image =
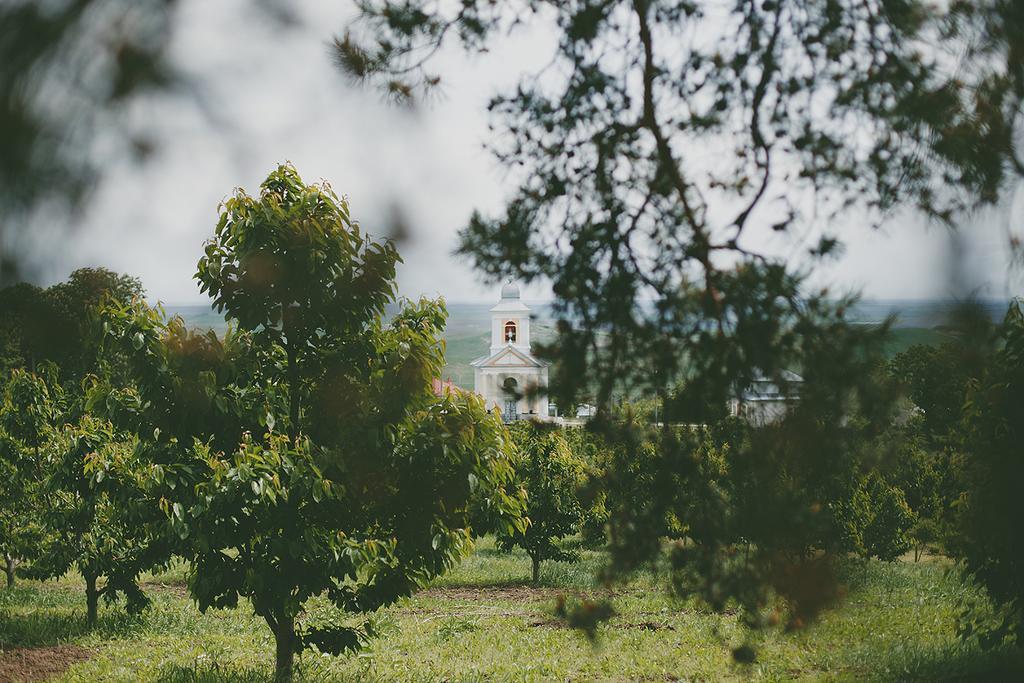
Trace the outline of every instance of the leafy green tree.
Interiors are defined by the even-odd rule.
[[[599,504],[596,514],[585,519],[584,531],[593,538],[599,537],[608,543],[614,557],[618,557],[617,551],[628,535],[622,532],[632,524],[643,524],[650,528],[653,536],[660,538],[683,530],[674,528],[664,508],[657,509],[649,504],[657,489],[655,464],[658,453],[657,443],[649,438],[639,442],[607,437],[603,432],[581,431],[580,439],[588,442],[595,451],[591,466],[591,477],[584,489],[585,494]],[[592,528],[594,524],[601,524],[599,529]]]
[[[0,290],[0,369],[22,368],[34,371],[43,361],[57,364],[66,390],[74,394],[85,375],[99,372],[94,324],[95,308],[108,297],[123,303],[143,295],[142,283],[136,278],[117,274],[105,268],[81,268],[72,272],[67,280],[44,289],[25,283],[19,283]]]
[[[579,495],[586,481],[587,462],[572,449],[560,430],[528,422],[523,422],[513,426],[510,431],[516,448],[515,465],[515,482],[526,494],[526,514],[530,522],[526,527],[498,534],[499,547],[509,550],[517,546],[526,551],[532,562],[532,582],[538,584],[541,562],[546,560],[569,561],[576,559],[575,555],[562,549],[558,543],[563,538],[580,532],[585,515],[585,508]]]
[[[109,300],[126,303],[143,296],[144,290],[140,280],[135,277],[117,273],[102,267],[77,268],[67,279],[48,288],[46,294],[59,316],[61,345],[52,359],[60,368],[62,381],[66,391],[80,393],[79,387],[86,375],[116,372],[120,370],[116,363],[112,366],[113,359],[106,359],[106,366],[101,368],[100,348],[97,337],[96,318],[97,307]],[[127,379],[119,376],[120,383],[124,383]]]
[[[2,364],[15,367],[26,367],[34,371],[14,370],[5,388],[4,430],[9,438],[5,450],[22,455],[7,459],[7,465],[22,476],[14,480],[21,492],[16,510],[5,511],[8,538],[22,538],[6,556],[10,580],[16,557],[30,556],[36,561],[31,571],[35,576],[60,575],[72,564],[79,566],[87,580],[88,623],[95,622],[97,598],[105,590],[111,599],[119,589],[108,579],[109,590],[95,588],[98,576],[113,577],[119,571],[83,557],[82,538],[94,535],[110,515],[87,515],[88,503],[77,500],[70,511],[52,501],[74,499],[82,490],[81,482],[71,483],[73,465],[50,462],[52,441],[64,439],[57,424],[63,420],[74,421],[85,409],[81,388],[87,375],[94,373],[110,374],[111,364],[101,362],[94,326],[95,308],[105,300],[127,302],[143,294],[139,280],[100,268],[84,268],[74,271],[67,280],[44,290],[22,283],[0,291]],[[34,505],[29,490],[37,496],[46,496],[47,505]],[[119,553],[128,543],[124,537]],[[114,562],[108,554],[106,564]]]
[[[152,532],[161,527],[162,518],[158,509],[146,500],[143,487],[146,473],[138,468],[131,436],[116,431],[110,422],[86,415],[73,424],[68,424],[47,444],[42,491],[47,503],[39,511],[47,531],[29,573],[38,578],[60,577],[73,567],[85,580],[86,618],[89,627],[96,624],[100,597],[111,604],[121,595],[125,596],[129,613],[139,613],[150,603],[137,584],[140,573],[163,566],[170,559],[170,547],[162,534]]]
[[[0,551],[3,555],[4,569],[8,588],[14,587],[16,579],[16,569],[19,559],[31,554],[32,538],[29,531],[32,515],[28,482],[23,474],[30,466],[20,445],[0,429],[0,476],[6,484],[0,491]]]
[[[27,283],[17,283],[0,290],[0,360],[0,367],[6,377],[11,369],[20,368],[34,371],[37,363],[56,356],[63,342],[60,315],[53,301],[43,289]]]
[[[964,344],[951,342],[938,346],[916,345],[897,355],[889,361],[889,373],[906,388],[908,396],[923,413],[923,429],[933,444],[938,446],[949,441],[952,432],[960,423],[968,382],[975,374],[966,359],[967,349]]]
[[[902,491],[897,487],[890,485],[876,474],[868,477],[867,489],[870,500],[871,513],[869,522],[863,530],[864,554],[886,561],[893,561],[897,559],[911,547],[911,533],[917,517],[907,504]]]
[[[24,370],[13,370],[4,389],[2,422],[0,425],[8,435],[22,443],[37,464],[41,457],[40,452],[59,420],[62,399],[60,387],[54,382],[49,383],[38,374]],[[53,375],[54,370],[51,365],[48,369],[48,374]]]
[[[372,242],[351,219],[347,203],[338,199],[326,184],[306,186],[293,167],[284,164],[268,176],[257,199],[240,190],[224,203],[214,239],[208,242],[196,276],[203,290],[211,295],[215,307],[252,334],[256,345],[280,345],[286,356],[283,381],[291,388],[288,430],[293,437],[301,431],[300,408],[322,367],[327,352],[344,362],[344,343],[360,337],[369,320],[382,312],[385,304],[394,298],[395,265],[400,259],[390,242]]]
[[[507,528],[521,526],[521,499],[506,492],[512,473],[504,427],[477,396],[462,394],[433,395],[431,382],[443,365],[442,331],[447,312],[439,301],[403,302],[387,324],[383,320],[385,305],[394,301],[395,249],[364,236],[349,218],[348,206],[325,185],[306,186],[292,167],[282,166],[269,175],[255,199],[240,191],[225,203],[215,238],[208,244],[195,276],[239,328],[223,338],[186,332],[178,320],[167,323],[140,303],[111,307],[104,313],[109,345],[129,357],[138,389],[138,401],[108,386],[98,388],[92,399],[138,433],[142,460],[160,472],[148,494],[160,504],[193,566],[188,585],[201,609],[232,606],[245,596],[275,634],[277,678],[291,678],[295,653],[311,645],[331,654],[358,647],[369,634],[369,625],[301,623],[302,607],[311,597],[322,596],[348,614],[368,613],[397,600],[449,568],[469,549],[471,503],[484,497]]]
[[[51,365],[39,367],[48,377],[16,369],[5,387],[2,416],[4,464],[14,470],[11,491],[16,492],[19,509],[3,512],[4,536],[12,541],[14,548],[6,548],[9,569],[16,553],[33,561],[27,573],[36,578],[60,577],[73,567],[79,570],[86,582],[87,623],[95,624],[99,597],[113,601],[120,592],[128,597],[128,607],[135,612],[147,604],[135,581],[140,572],[165,562],[169,555],[164,545],[146,542],[145,507],[134,471],[131,444],[125,435],[115,435],[110,424],[86,415],[77,423],[61,426],[67,415],[60,385],[56,381],[56,369]]]
[[[38,501],[39,467],[33,452],[24,442],[9,435],[5,429],[0,426],[0,475],[5,483],[0,490],[0,553],[2,553],[8,589],[14,586],[16,568],[19,563],[34,556],[38,547],[40,529],[38,523]],[[11,405],[8,396],[0,401],[0,420],[7,423]]]
[[[911,533],[917,521],[914,511],[907,505],[902,490],[890,484],[875,470],[857,482],[848,499],[836,502],[831,505],[832,516],[843,537],[843,549],[866,558],[875,557],[884,561],[895,561],[912,546]]]
[[[611,456],[610,449],[604,437],[585,428],[566,428],[563,433],[571,451],[584,461],[587,471],[587,480],[578,493],[584,512],[581,527],[581,533],[584,543],[592,547],[604,546],[607,542],[607,525],[610,516],[609,507],[612,503],[609,497],[608,483],[604,476]]]
[[[895,461],[890,471],[886,473],[886,479],[902,492],[909,508],[913,511],[915,522],[910,534],[914,544],[915,562],[919,559],[922,551],[929,546],[942,543],[950,533],[949,527],[954,504],[960,492],[953,493],[951,465],[951,457],[946,450],[938,452],[929,450],[911,439],[899,446],[893,456]],[[885,437],[900,438],[899,434],[886,433]]]
[[[1024,437],[1024,314],[1020,300],[1014,300],[995,336],[995,343],[981,377],[970,386],[963,416],[963,458],[961,472],[964,494],[959,508],[958,538],[954,548],[969,570],[1003,608],[1001,621],[982,635],[988,643],[997,643],[1012,635],[1019,643],[1024,642],[1024,540],[1021,522],[1024,517],[1024,460],[1020,447]]]
[[[37,557],[43,528],[39,519],[41,511],[45,506],[40,497],[40,487],[45,478],[43,463],[43,450],[54,433],[59,416],[62,399],[58,386],[52,393],[43,377],[25,370],[16,369],[11,372],[0,396],[0,467],[3,471],[5,484],[0,507],[0,549],[3,553],[8,585],[14,585],[16,567],[19,562]],[[53,366],[41,366],[40,370],[52,375],[54,370]]]

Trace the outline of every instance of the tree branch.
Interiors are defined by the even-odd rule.
[[[709,241],[708,236],[688,198],[689,183],[685,180],[672,152],[671,147],[658,122],[654,97],[654,90],[657,67],[654,62],[654,54],[653,41],[647,16],[648,0],[634,0],[633,4],[639,23],[639,34],[644,52],[643,79],[643,124],[651,133],[654,138],[659,158],[659,166],[668,173],[682,205],[688,221],[695,234],[695,238],[701,246],[698,254],[698,258],[708,274],[712,269],[706,246]]]
[[[782,6],[776,12],[772,33],[765,50],[761,76],[755,88],[751,106],[751,134],[755,147],[762,152],[763,158],[755,163],[762,169],[762,179],[757,192],[750,202],[733,222],[736,230],[729,244],[736,245],[754,208],[758,205],[766,191],[771,177],[771,145],[766,141],[761,127],[760,114],[767,87],[776,69],[775,49],[781,29]]]

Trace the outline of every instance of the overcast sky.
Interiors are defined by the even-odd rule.
[[[466,264],[452,256],[457,234],[473,209],[496,210],[512,187],[482,146],[488,134],[485,105],[491,95],[549,60],[553,38],[540,32],[518,34],[481,59],[470,61],[459,52],[446,56],[442,68],[446,81],[443,97],[414,113],[383,103],[377,93],[351,87],[333,66],[327,44],[344,27],[351,10],[348,2],[297,2],[293,24],[274,23],[244,0],[182,1],[171,57],[193,88],[189,93],[166,95],[139,105],[135,125],[155,136],[158,151],[145,164],[117,167],[108,174],[69,242],[48,250],[53,268],[45,276],[55,282],[77,266],[100,265],[141,277],[151,298],[174,304],[205,302],[191,278],[204,240],[213,233],[219,203],[238,185],[253,193],[262,179],[279,162],[291,160],[308,183],[323,178],[349,199],[354,216],[370,233],[385,234],[398,206],[412,234],[399,246],[406,263],[400,269],[400,290],[406,296],[443,295],[450,301],[483,301],[495,299],[497,288],[483,284]],[[1021,282],[1007,278],[1006,230],[1024,214],[1024,192],[1018,191],[1005,208],[973,219],[968,239],[951,250],[947,233],[910,216],[894,217],[880,233],[853,224],[844,233],[846,256],[819,279],[873,298],[921,298],[951,295],[947,278],[951,261],[959,260],[982,296],[1008,297]],[[545,299],[550,293],[541,284],[525,291],[526,298]]]

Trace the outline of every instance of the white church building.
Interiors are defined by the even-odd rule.
[[[483,397],[489,409],[498,406],[506,422],[524,419],[548,420],[549,407],[546,392],[548,384],[548,363],[534,357],[531,352],[530,331],[530,309],[521,301],[519,287],[509,282],[502,288],[500,302],[490,309],[491,319],[491,339],[489,352],[472,362],[475,392]]]

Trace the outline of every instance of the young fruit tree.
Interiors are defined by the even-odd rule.
[[[123,594],[130,614],[140,613],[150,602],[138,585],[139,574],[163,566],[170,557],[170,547],[161,528],[158,510],[144,497],[146,470],[139,468],[132,435],[116,430],[111,422],[87,414],[72,424],[67,424],[52,437],[46,449],[42,490],[46,503],[39,512],[46,532],[29,573],[36,578],[57,578],[75,568],[85,580],[87,625],[96,625],[100,597],[110,604]]]
[[[0,547],[7,588],[13,588],[16,580],[16,570],[18,563],[30,553],[34,544],[31,532],[31,521],[32,517],[30,479],[23,474],[32,470],[32,464],[24,455],[23,449],[19,443],[0,429],[0,477],[6,483],[0,491]]]
[[[526,514],[530,522],[526,527],[497,535],[499,546],[508,550],[517,546],[526,551],[532,561],[532,582],[538,584],[541,562],[546,560],[569,561],[576,559],[575,555],[559,547],[558,543],[562,538],[580,532],[586,511],[580,497],[587,475],[587,463],[579,454],[571,449],[567,440],[560,430],[528,422],[516,424],[510,431],[516,452],[514,458],[515,482],[526,494]]]
[[[881,560],[891,562],[909,550],[912,544],[911,533],[917,518],[906,502],[903,491],[885,481],[879,473],[873,472],[856,484],[849,499],[835,504],[832,510],[835,522],[842,531],[846,549],[864,558],[876,557]]]
[[[370,240],[349,217],[348,205],[323,184],[306,186],[291,165],[272,171],[254,198],[240,190],[224,204],[214,239],[207,244],[196,278],[238,328],[224,339],[184,332],[178,322],[167,324],[138,304],[107,311],[108,337],[131,357],[142,401],[123,412],[136,424],[142,448],[175,485],[153,488],[192,565],[188,586],[200,609],[234,606],[244,597],[269,626],[275,639],[277,679],[291,679],[295,654],[310,646],[332,654],[359,647],[372,631],[369,623],[354,623],[347,615],[327,623],[308,623],[303,607],[312,597],[324,597],[348,615],[368,614],[409,594],[456,563],[471,547],[470,502],[485,499],[507,534],[522,526],[522,500],[511,492],[512,464],[504,425],[476,396],[459,393],[434,396],[431,380],[441,372],[446,311],[440,301],[401,302],[385,322],[385,306],[394,302],[396,251],[390,243]]]
[[[19,562],[36,557],[44,530],[38,514],[45,506],[40,505],[41,486],[45,479],[43,461],[46,446],[55,433],[62,403],[60,388],[55,385],[53,392],[43,376],[23,369],[14,369],[6,379],[0,399],[0,467],[3,473],[4,489],[0,496],[0,549],[3,553],[7,585],[14,586],[16,568]],[[40,365],[40,371],[51,376],[56,372],[52,364]]]

